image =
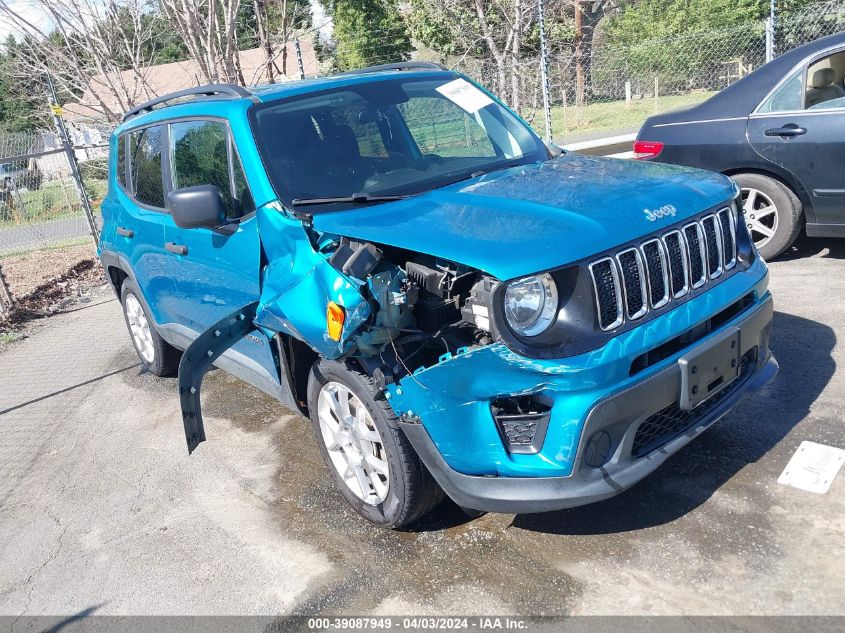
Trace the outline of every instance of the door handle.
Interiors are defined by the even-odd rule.
[[[123,227],[117,227],[116,233],[119,235],[130,239],[134,237],[134,231]]]
[[[793,137],[802,135],[806,133],[806,129],[795,124],[788,124],[778,128],[773,128],[766,130],[764,134],[768,136]]]
[[[172,242],[165,242],[165,249],[170,252],[180,255],[187,255],[188,251],[187,246],[180,244],[176,244]]]

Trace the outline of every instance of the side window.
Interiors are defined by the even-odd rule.
[[[761,106],[757,112],[768,113],[799,110],[803,109],[803,69],[800,69],[781,85]]]
[[[230,173],[230,146],[228,130],[225,124],[215,121],[188,121],[171,123],[171,141],[173,184],[174,188],[178,189],[200,185],[214,185],[220,190],[225,204],[227,217],[232,220],[252,211],[252,202],[243,172],[236,155],[232,151],[231,162],[234,173]]]
[[[476,119],[447,99],[443,98],[419,97],[399,105],[400,112],[407,123],[411,134],[423,154],[435,154],[445,157],[495,157],[496,153],[489,136]]]
[[[233,176],[233,181],[236,203],[237,204],[236,211],[238,217],[248,214],[255,211],[255,204],[248,186],[244,172],[237,153],[233,151],[232,154]]]
[[[162,163],[163,126],[158,125],[146,128],[129,134],[129,146],[131,180],[133,193],[136,200],[144,204],[159,208],[164,208],[164,189],[161,169]]]
[[[125,188],[127,183],[126,182],[126,136],[120,136],[117,140],[117,152],[116,175],[117,181]]]
[[[845,77],[845,50],[828,56],[815,62],[808,68],[805,101],[805,108],[810,109],[829,109],[845,107],[845,86],[842,81]]]

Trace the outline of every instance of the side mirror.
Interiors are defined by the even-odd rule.
[[[200,185],[171,191],[167,196],[167,206],[176,225],[182,228],[204,228],[215,229],[226,223],[226,216],[225,205],[220,191],[215,185]]]

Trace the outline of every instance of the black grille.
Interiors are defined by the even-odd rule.
[[[667,286],[665,276],[666,273],[662,249],[659,241],[655,240],[643,245],[642,250],[648,275],[648,282],[649,290],[652,306],[656,307],[664,304],[668,299]]]
[[[590,264],[595,290],[599,324],[602,330],[612,330],[624,324],[626,313],[628,319],[637,319],[644,316],[650,309],[660,309],[674,298],[678,299],[693,289],[701,288],[711,279],[719,277],[723,271],[732,268],[736,262],[735,224],[732,210],[726,207],[697,221],[690,222],[682,228],[673,229],[659,236],[654,235],[637,245],[633,245],[615,254],[596,260]]]
[[[732,221],[731,212],[727,209],[722,209],[718,214],[721,227],[722,241],[724,249],[724,262],[725,268],[729,268],[734,264],[736,259],[735,248],[734,226]]]
[[[703,219],[701,223],[703,227],[707,249],[708,274],[712,277],[716,277],[721,273],[722,267],[722,258],[720,236],[717,232],[718,228],[717,221],[715,216],[709,216]]]
[[[618,293],[612,260],[606,259],[595,263],[592,267],[592,273],[596,290],[600,324],[603,329],[607,329],[618,321],[621,309],[618,299]]]
[[[537,419],[505,419],[500,421],[502,429],[508,443],[512,446],[527,446],[531,445],[537,430]]]
[[[683,410],[675,403],[648,417],[638,428],[634,437],[631,454],[638,458],[644,456],[663,445],[686,430],[711,411],[721,402],[738,388],[743,381],[750,375],[756,361],[757,347],[742,356],[740,368],[740,374],[732,386],[727,387],[697,408],[693,410]]]
[[[540,395],[512,396],[495,399],[491,404],[491,412],[507,449],[513,453],[535,453],[541,449],[550,417],[551,401]]]
[[[687,288],[686,269],[684,260],[685,256],[681,235],[676,231],[665,236],[664,241],[667,247],[667,253],[671,277],[671,287],[673,296],[679,296],[683,294]]]
[[[691,283],[695,286],[705,280],[705,272],[703,266],[703,245],[701,241],[699,233],[700,229],[697,224],[683,228],[689,254],[689,267]]]
[[[645,311],[645,298],[643,294],[643,283],[642,272],[637,252],[632,249],[627,251],[622,252],[618,256],[625,293],[625,300],[629,317],[634,317],[640,315]]]

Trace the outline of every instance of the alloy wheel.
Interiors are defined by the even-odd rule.
[[[778,216],[777,209],[770,197],[760,190],[752,188],[741,188],[741,197],[744,221],[750,232],[755,245],[759,249],[768,243],[777,232],[778,228]]]
[[[128,293],[125,299],[125,312],[129,326],[130,332],[139,354],[145,362],[152,363],[155,359],[155,351],[151,329],[145,313],[140,303],[134,294]]]
[[[318,416],[321,434],[333,466],[351,492],[366,503],[374,506],[383,503],[387,498],[389,487],[389,470],[384,444],[371,416],[362,402],[347,386],[338,382],[329,382],[322,387],[318,397]]]

